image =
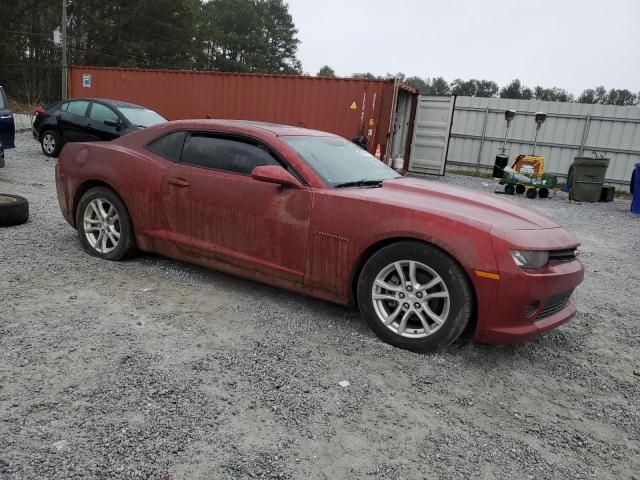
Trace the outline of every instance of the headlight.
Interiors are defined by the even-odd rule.
[[[515,250],[511,250],[510,252],[516,264],[522,268],[537,269],[544,267],[549,261],[549,251],[537,251]]]

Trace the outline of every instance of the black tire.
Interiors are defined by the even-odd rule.
[[[539,197],[543,199],[548,198],[549,196],[549,190],[546,188],[541,188],[538,193]]]
[[[58,157],[63,145],[62,141],[58,133],[54,130],[45,130],[40,136],[41,148],[44,155],[50,157]]]
[[[516,185],[515,190],[517,194],[521,194],[525,193],[526,188],[525,187],[525,186],[521,184],[517,184],[519,185]]]
[[[7,194],[0,194],[0,227],[12,226],[24,223],[29,219],[29,207],[28,200],[25,198],[20,196]]]
[[[366,262],[358,279],[357,290],[358,305],[363,316],[370,327],[381,339],[390,344],[400,348],[420,353],[430,352],[443,348],[455,341],[467,327],[474,309],[474,297],[471,285],[464,271],[458,263],[446,253],[436,247],[416,241],[402,241],[387,246],[378,251]],[[374,284],[376,277],[396,262],[413,261],[418,262],[431,269],[443,280],[449,295],[449,303],[448,314],[441,325],[431,333],[419,338],[410,338],[394,331],[383,323],[376,310],[373,297]],[[414,302],[408,297],[400,302],[391,301],[389,308],[402,308],[401,302]],[[409,327],[407,321],[406,334],[417,333],[416,327]],[[411,316],[412,321],[416,321],[417,317]]]
[[[505,193],[511,195],[512,195],[515,193],[515,189],[514,185],[510,184],[507,184],[505,187]]]
[[[537,190],[534,188],[529,188],[526,193],[526,196],[530,199],[535,199],[537,196]]]
[[[83,194],[79,202],[75,213],[77,229],[80,241],[85,251],[90,254],[99,258],[113,261],[117,261],[128,258],[134,254],[136,249],[135,242],[135,238],[129,213],[124,203],[116,193],[110,189],[105,187],[96,187],[89,190]],[[120,235],[115,247],[107,251],[101,252],[92,245],[87,237],[87,235],[84,218],[85,211],[89,204],[95,200],[112,205],[117,215],[117,219],[113,227]],[[114,247],[114,243],[109,240],[109,244],[106,244],[107,248]],[[97,235],[93,232],[89,232],[89,235]],[[101,223],[98,219],[94,223]],[[94,227],[99,230],[103,227]]]

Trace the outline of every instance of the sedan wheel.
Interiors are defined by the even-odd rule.
[[[135,239],[131,222],[127,208],[117,194],[105,187],[95,187],[83,194],[79,202],[76,212],[76,224],[80,240],[85,250],[92,255],[109,260],[120,260],[129,256],[135,251]]]
[[[450,255],[435,246],[415,241],[401,241],[381,248],[367,260],[358,278],[357,293],[358,305],[363,316],[374,332],[385,341],[395,346],[418,352],[429,352],[445,347],[457,339],[469,324],[474,308],[474,297],[472,288],[464,270]]]
[[[391,264],[382,269],[377,276],[373,286],[372,299],[375,311],[382,324],[394,333],[407,338],[422,338],[437,332],[447,320],[450,308],[450,296],[446,285],[441,276],[425,264],[411,260],[402,260]]]
[[[57,133],[51,130],[48,130],[42,134],[41,139],[41,147],[43,152],[46,156],[53,157],[57,157],[61,148],[61,142]]]
[[[115,207],[104,198],[97,198],[90,201],[85,208],[83,219],[83,229],[89,245],[99,253],[106,254],[117,248],[121,234],[120,220]]]

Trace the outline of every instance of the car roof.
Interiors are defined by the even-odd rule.
[[[92,101],[104,103],[114,107],[133,108],[148,109],[148,107],[143,106],[127,102],[116,100],[107,99],[99,98],[71,98],[63,101],[63,102],[70,101]]]
[[[169,122],[167,124],[179,125],[191,129],[200,127],[204,128],[229,127],[234,127],[245,130],[258,130],[269,133],[275,136],[313,136],[338,137],[332,133],[300,127],[252,120],[218,119],[193,119],[189,120],[177,120]]]

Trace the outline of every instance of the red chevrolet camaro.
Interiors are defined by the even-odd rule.
[[[191,120],[170,122],[139,131],[107,143],[76,143],[65,145],[55,170],[59,203],[66,220],[78,230],[80,242],[88,253],[109,260],[120,260],[142,249],[344,304],[355,304],[376,334],[390,344],[421,353],[449,345],[465,332],[481,343],[513,343],[563,324],[576,313],[571,294],[583,279],[585,269],[577,257],[578,239],[547,217],[496,197],[425,180],[403,177],[354,144],[332,134],[293,127],[246,121]]]

